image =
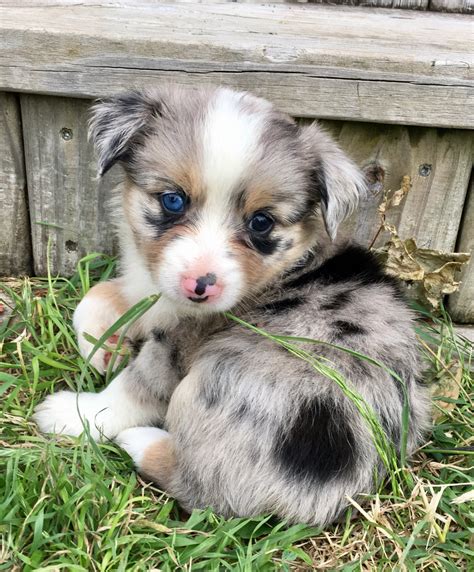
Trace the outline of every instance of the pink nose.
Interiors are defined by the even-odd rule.
[[[201,276],[197,278],[183,277],[181,281],[181,287],[187,298],[195,302],[204,302],[209,298],[217,298],[220,294],[222,290],[222,287],[216,283],[217,281],[216,275],[212,273],[207,273],[205,276]]]

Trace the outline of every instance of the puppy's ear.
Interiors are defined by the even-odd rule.
[[[311,181],[320,197],[321,209],[327,231],[332,240],[336,237],[338,227],[353,211],[357,207],[359,200],[366,194],[366,185],[363,173],[347,155],[343,152],[329,135],[315,123],[302,127],[300,134],[302,138],[307,158],[311,160]]]
[[[126,162],[132,159],[134,149],[139,144],[154,118],[160,116],[161,106],[159,98],[144,92],[134,91],[117,95],[97,102],[92,108],[92,114],[89,124],[89,137],[94,143],[98,157],[98,170],[101,177],[118,161]]]

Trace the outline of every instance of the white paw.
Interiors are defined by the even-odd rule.
[[[49,396],[35,408],[34,419],[41,432],[79,436],[84,430],[84,424],[88,424],[90,435],[95,441],[105,437],[112,437],[121,429],[114,426],[113,414],[103,398],[101,393],[76,393],[68,391],[62,391]]]
[[[136,391],[134,391],[134,381],[127,369],[122,372],[102,391],[98,393],[62,391],[49,396],[36,408],[34,418],[42,432],[65,434],[75,436],[80,435],[84,429],[84,423],[87,422],[91,437],[97,440],[104,438],[113,438],[126,428],[150,425],[160,418],[160,405],[152,399],[136,399]]]
[[[149,446],[166,438],[170,435],[168,432],[158,428],[150,427],[133,427],[125,430],[119,433],[115,439],[118,445],[128,453],[133,460],[135,464],[139,466],[142,462],[145,452]]]

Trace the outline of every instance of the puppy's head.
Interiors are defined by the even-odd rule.
[[[177,87],[161,90],[121,94],[96,104],[91,123],[91,136],[96,146],[101,175],[117,162],[122,164],[126,173],[124,211],[135,242],[159,291],[183,308],[215,311],[229,309],[242,299],[260,290],[291,266],[315,245],[321,212],[329,237],[334,238],[339,224],[353,210],[364,187],[362,175],[357,168],[317,125],[299,127],[291,118],[275,110],[269,102],[245,93],[239,93],[223,88],[184,91]]]

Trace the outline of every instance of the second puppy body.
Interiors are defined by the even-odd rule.
[[[101,173],[119,161],[126,172],[121,192],[119,233],[122,251],[122,275],[117,279],[94,287],[80,304],[74,317],[82,353],[91,351],[83,332],[99,337],[126,309],[146,295],[162,292],[160,300],[141,320],[134,335],[147,339],[137,357],[102,393],[60,392],[47,398],[35,413],[41,430],[76,435],[84,430],[77,408],[89,424],[92,436],[115,438],[132,456],[140,471],[157,482],[187,509],[210,506],[224,515],[247,516],[271,512],[294,521],[323,524],[334,520],[347,505],[346,497],[372,491],[374,469],[381,469],[371,433],[355,407],[336,384],[274,343],[227,320],[222,314],[226,309],[274,333],[314,338],[354,349],[384,363],[406,382],[410,408],[408,452],[413,451],[427,422],[427,400],[424,388],[419,384],[420,364],[411,316],[394,281],[385,275],[370,253],[358,247],[332,242],[339,224],[356,204],[364,185],[358,169],[317,125],[301,127],[262,99],[221,88],[186,91],[174,89],[119,95],[96,105],[91,132],[98,151]],[[384,370],[329,346],[317,346],[317,355],[329,360],[375,411],[391,442],[400,447],[403,394],[398,382]],[[94,363],[98,369],[104,369],[105,352],[97,352]]]

